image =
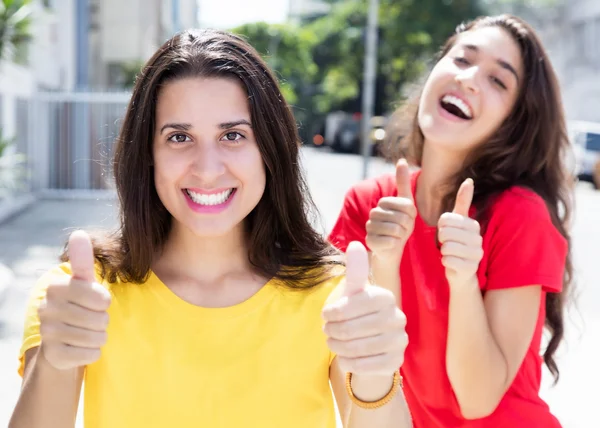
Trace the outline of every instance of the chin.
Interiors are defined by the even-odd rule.
[[[470,136],[468,130],[462,127],[447,122],[440,118],[433,115],[425,114],[419,117],[420,128],[423,135],[428,144],[438,147],[454,151],[460,151],[467,150],[475,145],[475,139]]]
[[[214,238],[219,238],[227,236],[236,231],[243,226],[242,223],[235,222],[224,218],[216,219],[206,219],[202,220],[196,219],[181,219],[181,221],[174,218],[174,227],[179,230],[179,234],[191,235],[199,239]]]
[[[236,225],[230,224],[206,224],[200,225],[194,224],[187,228],[197,237],[200,238],[220,238],[229,235],[240,227],[241,227],[241,224]]]

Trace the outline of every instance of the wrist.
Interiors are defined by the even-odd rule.
[[[403,249],[400,255],[383,255],[372,252],[371,263],[373,267],[382,270],[384,269],[389,270],[397,270],[400,266],[402,257]]]
[[[387,375],[367,375],[353,374],[351,380],[351,386],[354,396],[360,400],[366,402],[374,402],[380,400],[388,394],[394,385],[394,373]]]
[[[480,288],[479,281],[476,275],[466,280],[464,280],[459,283],[449,283],[450,287],[450,294],[456,296],[465,295],[469,295],[475,292],[480,293]]]

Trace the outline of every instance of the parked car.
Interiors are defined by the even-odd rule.
[[[595,188],[600,188],[600,182],[595,176],[595,170],[600,160],[600,123],[580,122],[569,122],[569,134],[574,150],[576,166],[575,167],[577,177],[579,180],[589,182],[593,184]]]
[[[361,138],[362,140],[361,130],[362,120],[360,115],[356,114],[348,117],[341,121],[333,136],[333,141],[331,141],[331,147],[334,151],[342,153],[352,153],[357,154],[361,153]],[[379,154],[379,146],[385,138],[385,127],[388,119],[383,116],[375,116],[370,119],[369,141],[371,154],[375,155]]]

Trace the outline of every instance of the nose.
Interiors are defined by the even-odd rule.
[[[468,91],[474,93],[479,93],[479,81],[478,83],[479,75],[479,67],[472,66],[474,67],[469,67],[462,70],[456,75],[455,80]]]
[[[194,159],[192,165],[192,172],[199,180],[201,185],[208,187],[216,185],[219,178],[224,175],[227,169],[225,160],[221,149],[218,142],[213,142],[205,141],[197,144],[196,149],[193,155]]]

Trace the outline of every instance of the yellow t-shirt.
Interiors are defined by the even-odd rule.
[[[329,367],[333,357],[327,346],[322,327],[321,311],[327,297],[339,282],[337,277],[309,290],[291,291],[273,279],[246,301],[228,308],[204,308],[192,305],[179,298],[152,273],[147,282],[141,285],[122,283],[104,284],[112,294],[108,338],[100,359],[86,368],[84,380],[84,424],[86,428],[216,427],[307,428],[334,428],[336,424],[333,400],[329,384]],[[38,282],[28,308],[21,354],[21,374],[25,351],[40,344],[38,307],[48,285],[54,276],[70,274],[69,264],[63,264],[44,275]]]

